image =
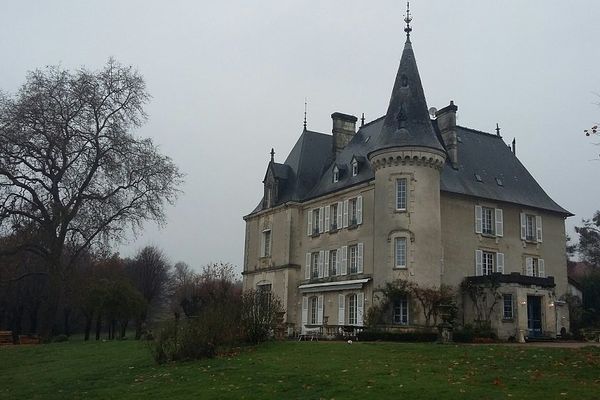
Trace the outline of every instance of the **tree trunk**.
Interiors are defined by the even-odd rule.
[[[46,306],[43,311],[42,316],[42,325],[40,328],[40,333],[43,339],[46,340],[50,339],[54,331],[57,319],[59,305],[62,299],[63,287],[63,282],[60,276],[60,263],[56,262],[51,265],[50,271],[48,293],[48,298],[46,302]]]
[[[90,336],[90,332],[92,327],[92,315],[87,316],[86,314],[85,318],[85,322],[84,341],[88,341]]]
[[[70,336],[70,317],[71,311],[69,308],[65,308],[63,311],[64,319],[64,333],[66,336]]]
[[[121,321],[120,338],[120,339],[124,339],[126,334],[126,330],[128,325],[128,320],[124,320],[126,321]]]
[[[38,302],[31,308],[30,313],[30,333],[32,334],[36,334],[38,329],[38,316],[40,307],[40,303]]]
[[[96,327],[95,338],[96,340],[100,340],[101,331],[102,317],[101,313],[98,313],[96,321]]]

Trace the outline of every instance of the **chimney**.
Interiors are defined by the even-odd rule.
[[[439,129],[449,156],[449,158],[452,164],[453,168],[458,168],[458,143],[456,129],[456,114],[458,107],[451,100],[449,105],[437,111],[436,116],[437,124]]]
[[[356,132],[356,127],[357,117],[337,112],[331,114],[333,125],[332,131],[333,135],[333,152],[336,154],[340,152],[352,139]]]

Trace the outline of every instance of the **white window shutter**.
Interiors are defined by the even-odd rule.
[[[337,228],[340,229],[343,227],[343,202],[338,202],[337,211]]]
[[[336,249],[336,264],[335,262],[336,275],[340,275],[341,274],[340,269],[340,265],[341,251],[340,249]]]
[[[520,213],[520,217],[521,233],[521,240],[526,240],[526,214],[524,213]]]
[[[482,260],[483,254],[482,250],[476,250],[475,252],[476,266],[475,270],[476,276],[482,276],[483,274],[483,262]]]
[[[322,233],[324,228],[324,211],[323,207],[320,207],[319,210],[319,218],[318,225],[319,233]]]
[[[349,200],[345,200],[343,203],[343,228],[347,228],[348,226],[348,216]]]
[[[319,250],[318,267],[318,277],[321,278],[323,277],[324,261],[324,252],[322,249],[320,252]]]
[[[538,242],[542,242],[542,217],[540,216],[536,216],[536,237]]]
[[[324,305],[324,297],[323,295],[319,295],[317,299],[318,306],[317,313],[317,323],[318,325],[322,325],[323,321]]]
[[[330,253],[329,251],[325,251],[324,254],[324,261],[323,276],[325,277],[329,277],[329,259]]]
[[[345,297],[343,294],[339,294],[338,297],[338,325],[344,325],[345,323]]]
[[[363,273],[363,253],[364,247],[363,243],[358,243],[357,248],[357,272],[359,273]]]
[[[307,221],[308,221],[307,231],[307,235],[310,236],[312,235],[312,220],[313,212],[312,210],[308,210],[308,217]]]
[[[531,257],[526,257],[526,267],[525,274],[528,276],[533,276],[533,258]]]
[[[341,275],[347,275],[347,260],[348,250],[348,246],[342,246],[342,251],[341,270]]]
[[[504,274],[504,253],[497,253],[496,268],[496,272]]]
[[[364,294],[362,293],[358,293],[357,296],[357,325],[359,326],[363,326],[363,317],[364,311],[363,313],[364,307]]]
[[[362,208],[363,201],[363,197],[358,195],[356,203],[357,210],[356,215],[357,213],[357,223],[358,225],[362,224],[362,214],[363,206]]]
[[[544,278],[546,277],[545,270],[545,263],[543,259],[538,259],[538,276]]]
[[[303,295],[302,300],[302,331],[305,332],[305,325],[307,325],[308,321],[308,297]]]
[[[504,210],[496,208],[498,209],[495,209],[495,226],[496,236],[502,237],[503,235],[503,211]]]
[[[330,228],[331,223],[330,222],[330,215],[331,207],[329,206],[327,206],[324,208],[325,212],[325,217],[324,228],[324,232],[328,232]]]
[[[482,207],[476,204],[475,209],[475,233],[482,233]]]
[[[310,279],[311,269],[311,253],[307,252],[309,253],[306,253],[305,275],[305,279]]]

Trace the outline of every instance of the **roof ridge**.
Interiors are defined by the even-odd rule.
[[[459,128],[467,130],[473,133],[474,133],[491,136],[497,138],[502,139],[502,136],[495,134],[483,131],[472,128],[467,127],[459,125],[456,125],[457,128]]]
[[[385,118],[385,115],[382,116],[377,118],[359,127],[358,131],[360,131],[360,130]]]

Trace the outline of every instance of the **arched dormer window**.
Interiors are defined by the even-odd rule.
[[[339,182],[340,175],[340,171],[337,165],[333,167],[333,181],[334,183]]]
[[[359,171],[359,167],[358,162],[355,158],[352,162],[351,166],[352,168],[352,176],[357,176]]]

